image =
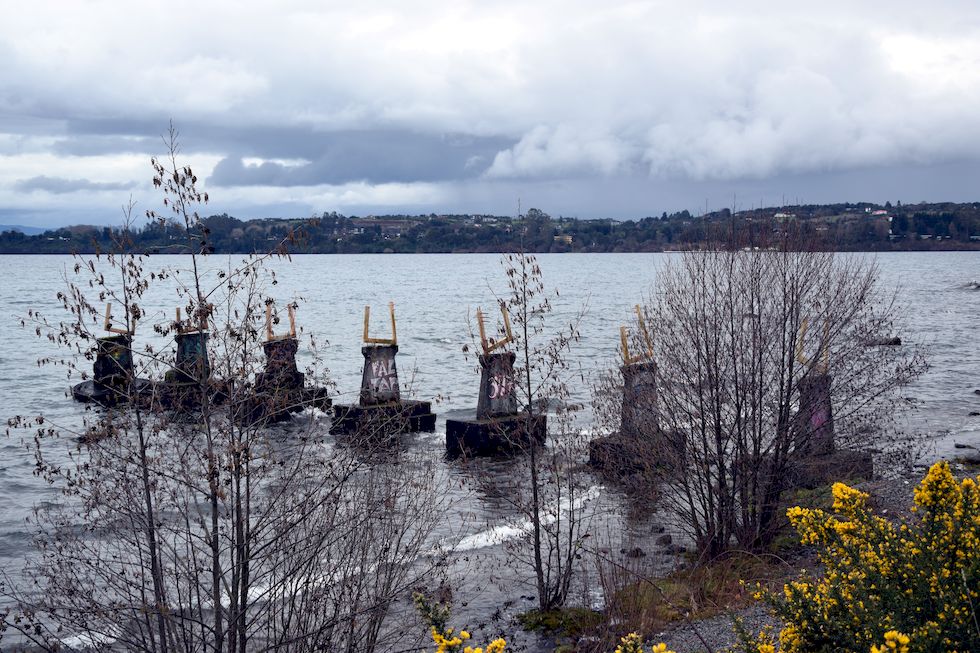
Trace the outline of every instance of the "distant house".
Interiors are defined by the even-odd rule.
[[[568,234],[560,234],[554,236],[554,241],[562,243],[567,245],[571,245],[573,241],[572,235]]]
[[[795,214],[790,213],[778,212],[773,216],[777,219],[792,219],[796,217]]]
[[[871,212],[872,217],[873,216],[888,216],[888,211],[883,209],[879,209]]]
[[[363,233],[364,228],[379,229],[382,234],[396,234],[400,235],[404,229],[413,227],[420,224],[420,220],[389,219],[371,217],[367,218],[361,218],[351,222],[360,230],[354,233]]]

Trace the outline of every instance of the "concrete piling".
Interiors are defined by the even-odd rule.
[[[299,371],[296,360],[299,344],[296,334],[294,307],[289,304],[288,311],[290,328],[287,334],[279,336],[274,335],[272,321],[272,307],[269,303],[266,312],[266,341],[262,344],[265,356],[264,371],[256,374],[254,393],[244,399],[238,413],[239,422],[250,424],[279,422],[288,419],[290,415],[311,407],[326,411],[332,403],[325,388],[306,385],[305,374]]]
[[[93,365],[93,379],[75,385],[72,389],[72,397],[78,401],[87,403],[91,402],[106,406],[113,406],[134,401],[148,391],[150,386],[149,381],[135,378],[132,353],[132,334],[124,333],[96,338],[96,359]]]
[[[801,487],[811,488],[842,479],[869,478],[873,477],[873,459],[870,452],[851,449],[839,449],[835,440],[832,397],[833,380],[830,371],[830,326],[825,323],[817,357],[812,360],[803,354],[803,343],[809,321],[804,319],[797,335],[796,359],[804,366],[803,375],[796,384],[799,395],[799,407],[792,424],[794,449],[790,463],[791,484]]]
[[[516,451],[544,444],[547,432],[547,415],[519,411],[514,366],[516,355],[512,352],[492,352],[512,341],[506,310],[502,304],[501,309],[503,314],[507,335],[505,339],[492,344],[486,338],[482,312],[478,310],[477,315],[484,354],[479,357],[481,371],[480,388],[475,419],[446,419],[446,448],[449,455],[486,455]]]
[[[132,339],[136,326],[135,316],[131,320],[128,314],[124,328],[114,326],[112,314],[112,303],[106,303],[104,329],[112,335],[96,338],[96,359],[93,366],[93,379],[74,385],[72,389],[73,398],[81,402],[93,402],[108,407],[140,400],[148,394],[153,387],[148,380],[135,378],[132,351]]]
[[[393,302],[389,304],[392,334],[390,338],[372,338],[368,332],[370,308],[365,306],[363,340],[366,344],[360,349],[364,358],[358,404],[345,405],[339,404],[333,406],[333,419],[330,432],[351,437],[362,443],[383,443],[401,434],[416,432],[431,432],[435,430],[436,415],[431,411],[431,402],[402,399],[396,364],[398,349]]]

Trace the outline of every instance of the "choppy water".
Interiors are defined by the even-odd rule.
[[[518,597],[530,592],[529,574],[502,564],[501,540],[521,534],[522,521],[506,501],[453,489],[466,485],[474,471],[443,460],[444,416],[474,410],[479,380],[473,357],[461,352],[470,342],[468,319],[479,305],[494,315],[494,295],[506,295],[506,280],[497,255],[299,256],[290,261],[272,261],[279,283],[270,289],[280,304],[299,299],[297,318],[300,327],[326,345],[323,355],[344,401],[355,401],[363,359],[360,353],[363,306],[372,304],[374,330],[385,332],[385,304],[394,300],[398,316],[399,368],[403,384],[411,377],[414,397],[444,397],[434,408],[440,417],[436,433],[417,436],[412,446],[435,459],[452,481],[446,492],[457,493],[473,525],[464,532],[474,574],[494,581],[492,592],[484,581],[463,589],[457,600],[468,604],[461,617],[484,618],[509,598],[519,599],[514,609],[530,607]],[[923,344],[932,367],[910,391],[923,402],[913,424],[926,434],[946,433],[938,442],[936,455],[952,455],[953,441],[980,446],[980,417],[968,417],[969,412],[980,410],[980,397],[972,393],[980,384],[980,356],[975,345],[980,293],[972,283],[980,281],[980,253],[889,253],[877,257],[885,284],[899,287],[899,297],[907,309],[898,335],[907,343]],[[32,308],[58,319],[64,315],[56,294],[65,288],[65,271],[73,259],[60,256],[4,256],[0,260],[0,402],[5,416],[43,414],[49,422],[67,426],[79,424],[85,408],[71,401],[63,367],[37,365],[38,358],[60,354],[55,347],[18,323]],[[589,306],[571,360],[587,373],[617,365],[618,326],[629,319],[632,305],[646,298],[658,268],[669,254],[565,254],[539,256],[547,287],[561,291],[551,318],[555,325],[567,324],[584,305]],[[0,437],[0,565],[13,572],[29,549],[29,529],[25,522],[34,505],[56,499],[51,488],[33,475],[33,458],[16,439]],[[165,282],[143,299],[148,313],[136,338],[152,338],[150,323],[170,321],[177,300]],[[572,401],[589,402],[588,384],[573,380]],[[152,257],[153,268],[186,265],[182,257]],[[619,510],[616,494],[595,488],[607,510]],[[242,257],[211,257],[211,268],[225,268]],[[482,472],[507,473],[506,465],[489,464]],[[629,525],[641,532],[647,524]]]

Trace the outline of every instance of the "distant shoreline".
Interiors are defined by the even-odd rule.
[[[208,216],[188,227],[168,221],[155,221],[133,229],[85,225],[52,229],[33,236],[16,230],[0,231],[0,254],[62,254],[125,251],[155,254],[198,252],[242,255],[275,251],[292,254],[445,253],[503,253],[521,250],[536,253],[645,253],[693,250],[775,249],[801,249],[848,252],[980,250],[980,203],[878,204],[866,203],[793,206],[732,212],[728,209],[695,216],[687,210],[635,220],[556,218],[534,207],[518,217],[477,214],[346,216],[332,212],[305,219],[263,219],[241,220],[226,214]]]
[[[288,252],[289,257],[319,256],[442,256],[473,255],[496,256],[512,253],[511,249],[497,252],[477,251],[451,252],[344,252],[336,253],[308,252]],[[835,250],[819,250],[842,254],[917,254],[930,253],[941,254],[971,252],[980,252],[980,246],[964,248],[931,249]],[[526,252],[535,255],[603,255],[666,254],[679,255],[700,250],[686,250],[684,251],[586,251],[564,252]],[[107,252],[84,251],[76,252],[8,252],[0,251],[0,256],[84,256],[107,255]],[[223,251],[206,253],[207,256],[235,256],[264,255],[270,252]],[[190,256],[188,252],[133,252],[147,256]],[[709,250],[716,253],[722,250]]]

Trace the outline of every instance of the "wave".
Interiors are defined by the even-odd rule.
[[[508,541],[528,535],[533,529],[534,525],[532,519],[525,519],[520,521],[496,526],[463,538],[453,547],[447,547],[456,551],[471,551],[501,544]],[[543,525],[549,525],[558,520],[559,516],[582,508],[585,504],[599,496],[604,487],[597,485],[591,487],[573,500],[563,499],[549,510],[545,512],[541,520]]]

